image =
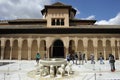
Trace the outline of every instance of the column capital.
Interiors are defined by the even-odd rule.
[[[86,37],[83,38],[83,43],[84,47],[88,47],[88,38]]]
[[[104,38],[102,39],[103,43],[103,47],[106,47],[106,39]]]
[[[5,38],[1,38],[1,46],[5,46],[6,39]]]
[[[31,47],[32,45],[32,40],[34,39],[31,38],[29,38],[27,39],[28,43],[28,47]]]
[[[111,47],[114,47],[115,45],[115,38],[112,38],[110,39],[111,43]]]
[[[94,48],[97,48],[98,46],[98,39],[96,38],[93,39],[93,44]]]
[[[10,39],[10,45],[12,48],[13,44],[13,40],[15,39],[11,38]]]
[[[65,47],[68,48],[69,48],[69,37],[64,37],[64,39],[62,39]]]
[[[120,47],[120,41],[118,39],[117,42],[117,46]]]
[[[23,39],[22,38],[18,38],[18,44],[19,42],[18,47],[21,48],[22,47],[22,43]]]

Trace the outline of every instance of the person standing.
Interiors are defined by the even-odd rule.
[[[77,65],[78,56],[76,52],[75,51],[75,55],[76,65]]]
[[[115,70],[115,60],[113,55],[111,53],[110,57],[110,61],[111,71],[114,72]]]
[[[91,57],[91,64],[95,64],[94,58],[94,54],[91,54],[90,59]]]
[[[85,58],[85,53],[84,53],[82,54],[81,55],[82,59],[82,63],[83,65],[85,61],[86,64],[87,62]]]
[[[74,65],[74,55],[73,53],[70,53],[70,60],[72,60],[73,62]]]
[[[80,51],[78,55],[79,61],[79,66],[81,63],[82,57],[82,53]]]
[[[36,54],[36,58],[37,66],[39,64],[40,56],[40,54],[38,53]]]
[[[103,56],[101,52],[100,54],[100,58],[99,56],[100,64],[104,64],[103,60]]]
[[[70,53],[69,55],[68,53],[66,58],[69,63],[70,61]]]

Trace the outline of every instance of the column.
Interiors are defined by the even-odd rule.
[[[74,43],[75,41],[75,52],[77,52],[78,43],[78,39],[76,37]]]
[[[32,40],[31,38],[28,38],[28,60],[31,60],[31,52]]]
[[[95,60],[99,60],[97,58],[97,52],[98,42],[97,38],[94,38],[93,41],[94,50]]]
[[[115,38],[111,38],[111,42],[112,54],[113,54],[115,59],[116,59],[115,52]]]
[[[46,47],[47,53],[47,57],[50,58],[50,56],[49,49],[52,44],[51,38],[50,37],[46,37]]]
[[[87,57],[88,50],[87,52],[87,47],[84,47],[84,52],[86,55],[85,56],[87,61],[88,59],[88,55]]]
[[[4,54],[5,42],[5,38],[1,38],[1,60],[5,59],[4,58]]]
[[[120,44],[119,40],[117,40],[117,45],[118,51],[119,61],[120,59]]]
[[[19,38],[18,41],[19,45],[18,43],[18,60],[21,60],[21,56],[22,44],[22,38]]]
[[[13,38],[11,38],[10,41],[10,49],[11,47],[10,54],[10,61],[12,59],[12,55],[13,49]]]
[[[96,62],[98,60],[97,55],[97,47],[94,47],[94,53]]]
[[[87,52],[88,44],[88,38],[83,38],[83,40],[84,52],[86,56],[85,55],[86,59],[87,61],[88,59],[88,50]]]
[[[103,52],[104,60],[106,60],[106,46],[103,47]]]
[[[65,54],[65,59],[69,53],[68,51],[69,49],[67,45],[65,48],[66,49]]]
[[[38,54],[40,52],[39,47],[40,49],[40,38],[37,39],[38,49]]]
[[[113,54],[115,59],[116,59],[115,52],[115,46],[112,46],[112,54]]]
[[[103,41],[103,50],[104,60],[106,60],[106,39],[101,40]]]
[[[63,40],[64,46],[66,50],[65,52],[64,50],[65,54],[65,59],[66,57],[69,53],[69,37],[64,37]],[[76,43],[75,42],[75,44],[76,44]]]

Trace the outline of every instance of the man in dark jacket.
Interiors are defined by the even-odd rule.
[[[115,60],[113,55],[111,53],[110,57],[110,61],[111,71],[114,72],[115,70]]]

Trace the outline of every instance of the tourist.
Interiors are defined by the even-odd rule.
[[[36,58],[37,66],[39,64],[40,56],[40,54],[38,53],[36,54]]]
[[[90,59],[91,57],[91,64],[95,64],[94,58],[94,54],[91,54]]]
[[[99,56],[100,64],[104,64],[103,60],[103,56],[101,52],[100,54],[100,58]]]
[[[115,60],[113,55],[111,54],[110,53],[109,60],[111,68],[111,71],[114,72],[115,70]]]
[[[70,61],[70,53],[69,55],[68,53],[66,58],[69,63]]]
[[[81,53],[82,63],[83,65],[85,61],[86,64],[87,62],[85,58],[85,53],[83,53],[82,55]]]
[[[80,65],[82,58],[82,54],[83,53],[79,52],[79,57],[78,55],[79,59],[79,65]]]
[[[77,64],[78,57],[77,53],[74,53],[74,55],[76,62],[76,66]]]
[[[70,53],[70,60],[72,60],[73,62],[74,65],[74,56],[73,53]]]

